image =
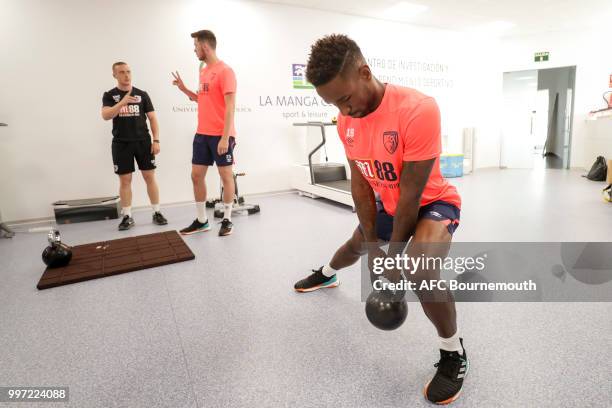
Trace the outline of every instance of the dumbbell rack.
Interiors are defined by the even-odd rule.
[[[4,223],[2,221],[1,211],[0,214],[0,235],[6,238],[11,238],[14,236],[14,232]],[[9,126],[5,123],[0,123],[0,127],[4,127]]]

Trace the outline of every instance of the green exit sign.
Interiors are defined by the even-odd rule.
[[[549,61],[549,52],[536,52],[534,56],[534,61],[537,62]]]

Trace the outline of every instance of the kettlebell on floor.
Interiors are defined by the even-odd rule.
[[[72,257],[72,251],[71,247],[61,242],[61,237],[58,230],[52,229],[48,235],[49,246],[44,249],[42,255],[43,262],[50,268],[56,268],[68,265]]]

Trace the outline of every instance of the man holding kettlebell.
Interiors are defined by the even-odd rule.
[[[351,192],[360,224],[349,240],[337,250],[330,262],[295,284],[295,291],[305,292],[338,286],[337,271],[357,262],[361,255],[368,254],[370,266],[374,258],[387,257],[394,258],[405,251],[405,243],[410,240],[407,251],[408,255],[446,258],[452,235],[459,223],[461,200],[455,188],[442,177],[439,165],[439,157],[441,153],[440,114],[436,101],[416,90],[383,83],[374,77],[358,45],[345,35],[331,35],[320,39],[313,45],[307,67],[307,79],[325,101],[338,107],[340,111],[337,128],[349,162],[351,173]],[[445,301],[432,301],[431,294],[416,292],[426,315],[435,327],[439,337],[440,359],[436,365],[437,372],[424,388],[425,397],[435,404],[449,404],[459,397],[469,365],[457,327],[455,304],[450,292],[441,291]],[[439,280],[439,270],[423,270],[411,275],[411,280]],[[384,276],[396,283],[401,277],[398,271],[391,271]],[[389,242],[388,254],[378,247],[381,242]],[[378,204],[375,198],[375,194],[381,198]]]

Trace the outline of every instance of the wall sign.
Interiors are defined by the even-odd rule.
[[[534,56],[534,61],[537,62],[549,61],[549,52],[536,52]]]

